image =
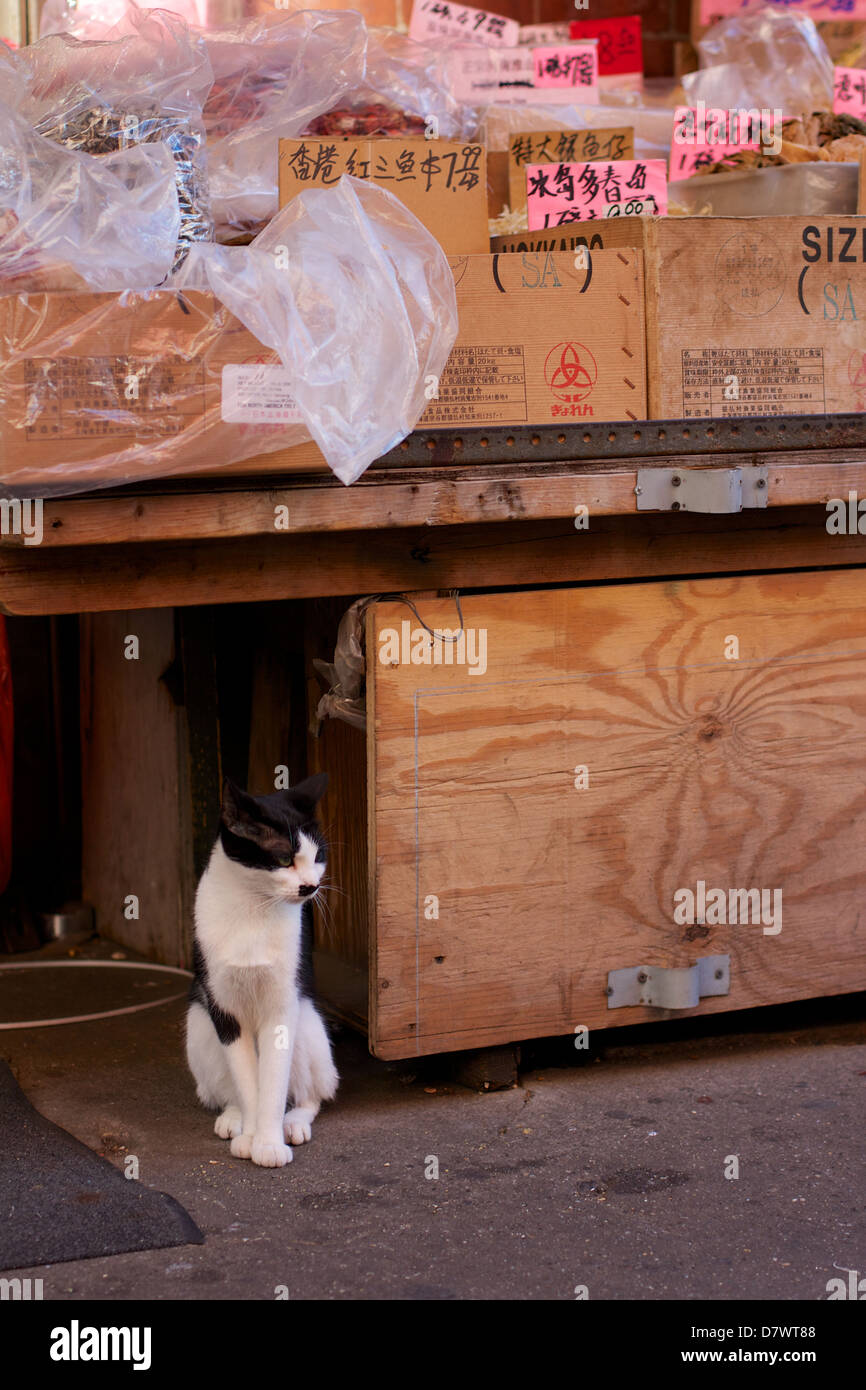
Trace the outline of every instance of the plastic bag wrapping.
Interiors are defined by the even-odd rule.
[[[812,20],[806,15],[765,8],[732,16],[711,27],[698,44],[701,69],[682,78],[687,104],[694,106],[700,99],[709,107],[728,109],[753,107],[779,109],[787,117],[814,110],[832,108],[834,71],[832,59]]]
[[[170,273],[176,250],[180,221],[172,156],[164,145],[139,146],[102,159],[65,149],[35,134],[26,122],[0,103],[0,294],[79,287],[113,292],[159,284]]]
[[[633,126],[636,159],[669,158],[673,130],[674,110],[662,107],[627,107],[603,104],[567,107],[556,105],[522,106],[491,105],[480,113],[478,138],[492,151],[507,151],[512,136],[526,132],[552,130],[608,129],[625,126]]]
[[[335,188],[303,192],[250,247],[195,246],[173,288],[102,296],[77,293],[0,295],[0,482],[7,494],[48,497],[171,475],[203,473],[314,437],[339,478],[349,483],[414,427],[426,404],[426,379],[441,372],[458,330],[454,282],[446,257],[431,235],[391,194],[375,185],[343,177]]]
[[[192,242],[212,239],[213,231],[208,202],[206,156],[202,108],[213,78],[203,38],[192,35],[182,18],[167,11],[142,11],[133,6],[125,13],[121,35],[96,42],[79,40],[67,34],[52,35],[16,52],[13,59],[21,95],[16,107],[37,133],[61,145],[92,155],[106,155],[144,144],[163,143],[172,153],[181,218],[177,258],[178,264]],[[10,101],[8,73],[0,70],[0,99]]]
[[[278,210],[278,139],[296,137],[314,117],[331,108],[343,93],[359,87],[364,78],[367,31],[362,18],[357,12],[305,11],[288,16],[263,18],[207,33],[205,39],[215,79],[203,111],[207,133],[210,194],[217,239],[223,241],[254,235]]]
[[[766,167],[752,171],[723,173],[709,177],[697,177],[676,182],[669,187],[669,214],[718,216],[797,215],[804,217],[823,215],[848,215],[857,212],[859,165],[855,163],[815,162]]]
[[[366,701],[365,697],[366,665],[364,646],[364,620],[366,608],[379,597],[374,595],[356,600],[342,616],[339,626],[333,663],[314,658],[313,666],[328,688],[317,703],[316,716],[320,724],[325,718],[338,718],[363,731],[366,727]]]
[[[76,0],[45,0],[39,15],[39,38],[64,32],[83,39],[100,39],[126,18],[130,9],[137,8],[128,0],[85,0],[84,4]],[[204,5],[195,0],[173,0],[169,8],[192,26],[202,22]],[[158,2],[151,4],[145,0],[140,8],[145,9],[169,7]]]
[[[458,322],[454,280],[446,256],[434,238],[401,202],[380,186],[344,175],[332,189],[308,189],[282,210],[250,247],[195,248],[177,280],[180,286],[209,287],[263,344],[277,351],[292,380],[292,394],[311,435],[339,478],[347,485],[412,430],[426,407],[425,386],[431,376],[439,378],[456,337]]]
[[[426,132],[441,139],[474,139],[476,123],[473,112],[459,103],[451,93],[448,60],[451,44],[420,44],[393,30],[373,27],[368,32],[366,51],[366,74],[362,83],[308,125],[300,134],[361,137],[423,137]]]

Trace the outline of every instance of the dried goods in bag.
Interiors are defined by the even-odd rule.
[[[84,288],[115,291],[159,284],[170,272],[176,254],[180,217],[170,151],[160,144],[140,146],[98,160],[57,145],[37,135],[13,110],[0,103],[0,295],[32,290]]]
[[[143,145],[162,144],[172,156],[180,217],[176,264],[180,263],[193,242],[212,240],[213,229],[209,207],[203,106],[213,78],[204,40],[191,33],[181,18],[167,11],[144,11],[131,7],[122,23],[123,34],[98,41],[81,41],[65,33],[48,36],[14,54],[12,75],[0,68],[0,99],[14,100],[18,111],[41,137],[91,156],[111,155]]]

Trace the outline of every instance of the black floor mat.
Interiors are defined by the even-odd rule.
[[[38,1113],[21,1092],[6,1062],[0,1064],[0,1271],[135,1251],[203,1243],[203,1235],[184,1208],[169,1195],[149,1189],[132,1180],[66,1132]]]

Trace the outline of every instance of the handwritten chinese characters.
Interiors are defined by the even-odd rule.
[[[449,38],[495,46],[516,46],[520,27],[517,21],[483,10],[453,3],[449,0],[414,0],[408,36],[417,42],[438,38]]]
[[[526,166],[528,225],[530,231],[565,225],[572,222],[625,215],[665,214],[667,209],[666,164],[664,160],[622,160],[606,162],[531,164]]]
[[[600,160],[617,161],[634,158],[634,136],[633,127],[619,127],[565,131],[561,130],[519,133],[511,137],[509,148],[509,205],[514,210],[526,207],[526,166],[530,164],[573,164]]]

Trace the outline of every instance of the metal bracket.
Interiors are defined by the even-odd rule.
[[[685,511],[701,513],[736,513],[745,508],[766,508],[768,493],[768,468],[764,466],[736,468],[639,468],[635,490],[637,510]]]
[[[682,968],[668,968],[656,966],[638,966],[608,972],[608,1009],[642,1005],[666,1009],[688,1009],[697,1006],[701,997],[724,995],[730,993],[730,955],[715,955],[701,958],[693,966]]]

